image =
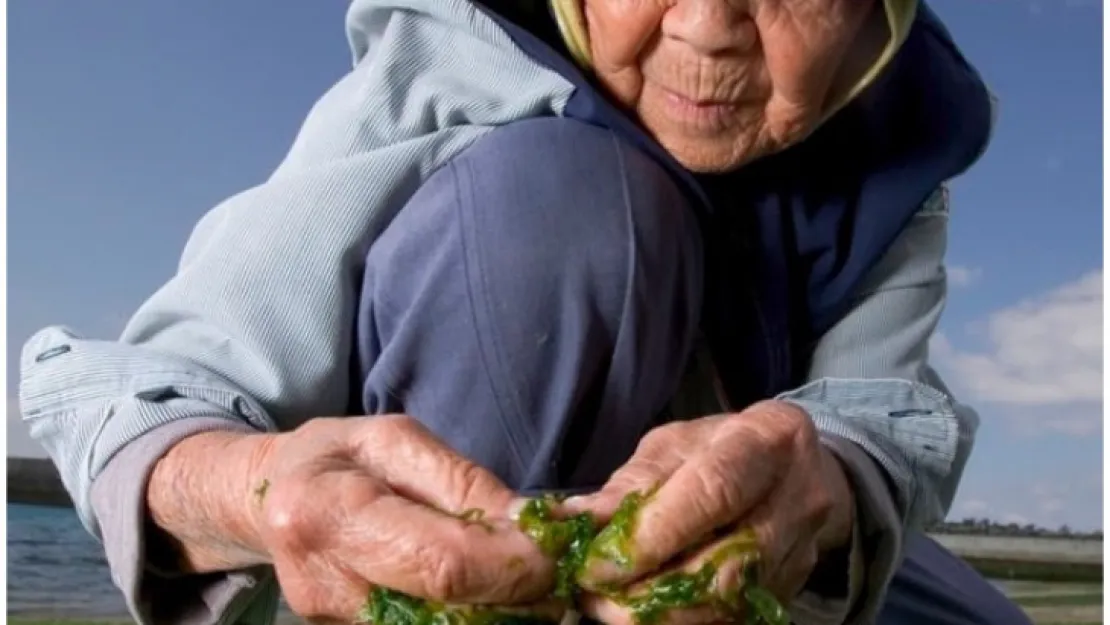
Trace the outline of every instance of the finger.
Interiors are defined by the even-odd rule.
[[[369,625],[380,625],[398,622],[429,625],[436,623],[448,624],[483,623],[525,623],[529,622],[558,623],[563,620],[569,610],[569,603],[548,598],[532,604],[501,606],[497,605],[445,604],[432,602],[384,588],[376,588],[371,592],[369,601],[354,622]]]
[[[633,492],[647,493],[653,491],[693,455],[703,450],[704,445],[699,444],[705,437],[721,420],[723,416],[712,416],[688,421],[674,422],[651,430],[640,442],[631,459],[613,474],[601,490],[593,494],[569,498],[562,507],[570,513],[591,512],[600,522],[607,522],[618,508],[624,497]]]
[[[571,606],[564,600],[549,598],[535,603],[520,605],[493,606],[474,608],[464,608],[479,611],[479,619],[469,619],[463,622],[501,622],[494,616],[511,616],[552,623],[559,623],[567,618],[568,612],[572,612]]]
[[[817,562],[817,550],[815,532],[809,527],[794,527],[787,512],[792,503],[785,493],[780,493],[758,506],[742,523],[754,533],[761,548],[762,559],[759,568],[758,582],[780,600],[789,600],[800,592]]]
[[[373,584],[445,603],[476,604],[512,604],[536,600],[551,590],[554,578],[553,564],[527,536],[512,526],[479,525],[448,516],[397,495],[386,495],[376,499],[348,523],[343,524],[330,544],[333,555]]]
[[[632,493],[643,493],[652,492],[665,479],[666,475],[657,476],[653,473],[639,473],[643,466],[632,467],[637,472],[630,471],[614,475],[601,490],[589,495],[583,495],[569,498],[559,505],[559,514],[566,515],[590,513],[600,526],[609,523],[625,497]],[[659,471],[667,471],[665,467]]]
[[[687,625],[735,620],[742,612],[741,591],[746,570],[755,564],[759,556],[754,533],[749,530],[726,536],[702,548],[680,562],[634,585],[618,596],[589,595],[582,603],[583,609],[593,618],[609,623],[665,622],[674,625]]]
[[[812,542],[799,540],[781,557],[778,565],[764,569],[759,580],[759,585],[763,587],[782,602],[787,603],[797,596],[803,589],[817,562],[816,550]]]
[[[649,622],[653,625],[707,625],[713,623],[732,622],[713,608],[705,607],[666,611],[652,620],[645,619],[617,601],[598,595],[584,595],[580,602],[582,613],[595,621],[609,625],[639,625]]]
[[[614,566],[599,559],[589,561],[583,575],[584,583],[593,586],[626,583],[656,569],[690,546],[701,542],[719,528],[731,524],[767,496],[775,481],[780,461],[754,437],[733,436],[724,441],[716,441],[705,451],[677,469],[644,504],[635,520],[628,548],[628,561],[622,566]]]
[[[303,619],[315,623],[353,623],[363,609],[370,590],[370,584],[348,571],[341,570],[321,559],[302,561],[283,559],[275,562],[275,572],[286,601],[292,610]]]
[[[413,418],[403,415],[387,415],[372,418],[359,441],[360,458],[396,491],[409,498],[453,514],[461,514],[475,509],[491,517],[508,518],[508,510],[516,495],[492,473],[461,456]]]
[[[561,506],[565,514],[574,514],[589,512],[602,524],[607,523],[619,507],[622,500],[629,494],[635,492],[646,493],[654,490],[681,465],[684,459],[676,454],[662,457],[647,457],[635,456],[612,476],[600,490],[592,494],[568,498]]]

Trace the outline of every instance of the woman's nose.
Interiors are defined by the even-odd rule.
[[[727,55],[747,52],[757,43],[758,33],[747,6],[748,2],[741,0],[677,0],[668,10],[663,19],[662,28],[663,36],[683,42],[705,56]]]

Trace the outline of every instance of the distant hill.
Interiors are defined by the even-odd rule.
[[[67,507],[72,506],[71,500],[66,492],[54,466],[49,459],[33,458],[18,458],[8,457],[7,462],[7,501],[13,503]]]
[[[932,533],[963,535],[1015,537],[1034,537],[1102,540],[1104,535],[1101,529],[1087,532],[1074,530],[1066,525],[1053,529],[1040,527],[1033,524],[1001,523],[995,522],[985,518],[968,518],[958,521],[951,520],[929,527],[928,531]]]

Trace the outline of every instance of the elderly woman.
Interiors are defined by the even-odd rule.
[[[374,585],[444,602],[524,605],[551,592],[554,566],[510,520],[521,493],[554,490],[581,492],[564,505],[607,518],[623,494],[658,487],[633,529],[629,566],[590,563],[582,577],[585,588],[619,589],[698,564],[722,532],[749,525],[759,538],[762,582],[785,601],[796,623],[966,624],[1019,625],[1026,617],[960,562],[916,532],[945,515],[973,442],[976,414],[954,400],[927,362],[927,343],[945,303],[946,181],[966,170],[988,145],[992,99],[933,14],[915,0],[429,0],[354,0],[346,22],[356,64],[314,107],[284,162],[267,181],[216,206],[196,227],[176,274],[138,310],[118,342],[88,341],[60,327],[41,330],[24,348],[22,412],[59,467],[85,526],[103,542],[116,581],[141,623],[266,623],[273,618],[279,586],[295,612],[313,619],[351,622]],[[586,593],[579,604],[590,617],[613,625],[631,620],[620,604]],[[694,608],[666,615],[675,624],[721,621],[724,615]],[[477,525],[447,513],[484,508],[488,524]]]

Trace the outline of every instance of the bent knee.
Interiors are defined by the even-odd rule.
[[[462,223],[469,243],[484,250],[487,262],[508,262],[541,275],[551,271],[563,276],[576,268],[593,275],[627,279],[633,264],[649,273],[668,268],[700,273],[700,241],[693,210],[669,174],[649,156],[605,130],[563,118],[541,118],[518,122],[496,129],[469,148],[452,163],[457,179]]]
[[[601,333],[588,339],[608,343],[627,319],[636,319],[636,331],[657,342],[671,342],[670,334],[695,325],[702,305],[702,249],[696,214],[674,180],[661,165],[610,132],[568,119],[546,118],[518,122],[492,130],[426,180],[368,252],[362,299],[395,313],[417,309],[442,320],[464,305],[471,308],[475,323],[523,337],[541,326],[562,334]],[[381,321],[385,333],[399,320]],[[514,345],[523,339],[514,335],[503,340]]]

